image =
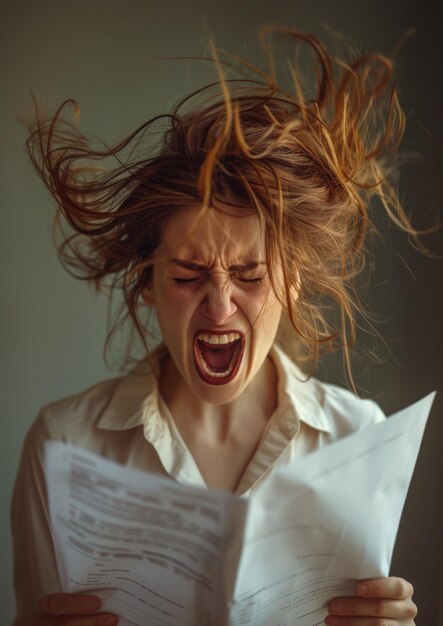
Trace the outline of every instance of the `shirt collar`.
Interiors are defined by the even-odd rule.
[[[151,357],[139,362],[129,373],[118,379],[116,385],[107,405],[96,424],[98,428],[110,430],[126,430],[144,424],[146,411],[157,401],[158,389],[156,374],[161,357],[162,349],[157,349]]]
[[[160,361],[167,349],[162,345],[150,358],[142,361],[129,373],[118,380],[108,403],[96,424],[99,428],[111,430],[126,430],[144,424],[149,439],[157,437],[165,426],[160,414],[158,387],[156,375]],[[279,409],[286,407],[285,419],[293,420],[295,425],[301,420],[312,428],[331,433],[331,426],[320,401],[317,381],[313,378],[306,380],[306,376],[278,346],[274,345],[270,353],[278,370],[279,390]]]
[[[279,407],[285,405],[289,410],[292,406],[292,411],[286,412],[286,420],[291,415],[295,425],[299,419],[312,428],[326,432],[331,432],[331,424],[321,403],[321,392],[318,381],[314,378],[307,379],[306,375],[285,353],[281,348],[274,344],[271,351],[271,355],[277,368],[279,384]]]

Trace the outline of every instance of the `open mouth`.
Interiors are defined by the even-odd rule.
[[[235,376],[240,366],[244,348],[244,340],[243,335],[236,331],[228,332],[200,331],[195,335],[194,342],[194,359],[197,371],[204,382],[214,385],[221,385],[230,382]]]

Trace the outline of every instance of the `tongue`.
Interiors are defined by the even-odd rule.
[[[201,354],[209,368],[215,372],[224,372],[228,370],[235,350],[235,343],[229,344],[225,347],[212,348],[203,342],[199,342]]]

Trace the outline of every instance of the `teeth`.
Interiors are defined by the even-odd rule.
[[[210,344],[217,345],[221,344],[222,345],[230,343],[236,341],[240,338],[240,334],[235,332],[232,333],[219,335],[199,334],[198,339],[203,342]]]
[[[239,355],[238,350],[232,355],[232,359],[227,368],[226,371],[220,372],[213,371],[206,362],[199,345],[197,345],[197,351],[199,356],[198,360],[200,368],[208,375],[212,378],[220,378],[220,379],[228,377],[233,371],[238,361]],[[232,332],[219,335],[202,333],[197,336],[198,340],[208,345],[224,345],[236,342],[242,338],[239,332]]]

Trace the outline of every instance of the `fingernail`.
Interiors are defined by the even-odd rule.
[[[357,585],[357,594],[364,595],[366,595],[368,592],[368,586],[365,584],[360,583],[360,584]]]
[[[336,618],[332,616],[327,616],[326,621],[327,626],[339,626],[339,620]]]

